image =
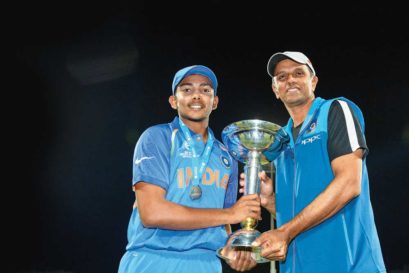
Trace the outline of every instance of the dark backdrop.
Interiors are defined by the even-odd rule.
[[[126,231],[132,205],[131,174],[133,148],[141,132],[149,126],[170,121],[174,115],[167,102],[174,73],[182,67],[194,64],[207,65],[215,71],[219,79],[219,108],[211,116],[211,126],[218,137],[226,124],[243,119],[258,118],[284,125],[289,117],[282,104],[272,94],[266,68],[267,59],[277,51],[293,50],[307,53],[315,67],[320,81],[315,94],[325,98],[344,96],[356,102],[363,110],[367,128],[366,136],[370,151],[367,161],[371,185],[372,202],[386,265],[390,272],[407,271],[409,263],[408,215],[409,119],[408,115],[409,81],[408,67],[409,59],[408,20],[403,8],[398,6],[363,6],[340,4],[316,7],[309,5],[245,2],[241,4],[214,0],[205,2],[178,2],[140,1],[90,2],[68,1],[17,3],[4,9],[8,16],[3,42],[8,48],[3,59],[12,59],[5,66],[7,71],[3,87],[3,127],[5,154],[3,213],[4,238],[2,272],[71,272],[80,273],[115,272],[126,244]],[[268,218],[259,225],[260,230],[267,228]],[[266,267],[260,267],[253,272],[261,272]]]

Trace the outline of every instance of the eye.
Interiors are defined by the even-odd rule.
[[[184,93],[190,93],[192,91],[190,87],[184,87],[180,89],[182,90],[181,91]]]
[[[299,78],[304,76],[305,74],[306,73],[302,70],[296,70],[293,75],[294,75],[294,76]]]
[[[275,78],[279,81],[285,81],[287,78],[287,74],[283,73],[279,74],[276,76],[277,77]]]

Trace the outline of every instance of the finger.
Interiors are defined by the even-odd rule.
[[[279,255],[275,254],[271,254],[267,256],[265,256],[261,255],[265,258],[269,260],[285,261],[284,260],[286,259],[286,255]]]
[[[265,241],[261,246],[261,252],[260,254],[264,257],[271,257],[275,259],[284,255],[286,255],[286,250],[284,249],[282,244],[274,243],[269,242],[271,241]]]
[[[247,217],[248,217],[259,220],[260,221],[262,220],[261,215],[260,213],[252,212],[250,212]]]
[[[258,195],[259,194],[250,194],[246,195],[247,198],[245,199],[254,200],[259,200],[260,199]]]
[[[264,238],[262,238],[262,235],[260,236],[252,242],[251,246],[256,247],[262,246],[260,245],[264,242]]]
[[[235,266],[236,267],[235,270],[238,271],[242,268],[243,264],[243,259],[241,251],[237,251],[237,255],[236,253],[237,257],[236,255],[237,258]]]
[[[251,261],[251,252],[249,251],[239,251],[239,260],[237,264],[237,271],[245,271],[249,269],[250,269]]]
[[[270,180],[270,176],[269,178],[265,171],[263,171],[259,173],[259,177],[261,181],[265,183]]]

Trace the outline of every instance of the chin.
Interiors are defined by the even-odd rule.
[[[181,115],[182,118],[193,122],[201,122],[206,120],[208,118],[205,116],[201,116],[185,115]]]
[[[187,117],[188,120],[196,122],[201,122],[206,120],[206,117]]]

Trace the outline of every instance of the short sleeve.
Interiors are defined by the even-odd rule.
[[[140,137],[135,147],[133,159],[133,179],[132,184],[134,185],[139,182],[142,181],[162,187],[166,190],[169,184],[170,152],[170,129],[159,126],[155,126],[147,129]]]
[[[332,102],[328,117],[328,152],[330,161],[340,156],[351,153],[359,149],[363,150],[364,157],[368,154],[368,149],[362,128],[355,114],[347,102],[340,100]]]

